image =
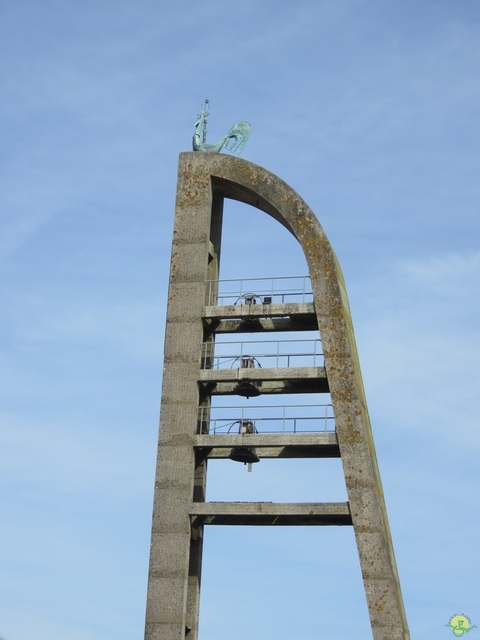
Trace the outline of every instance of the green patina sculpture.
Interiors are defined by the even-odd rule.
[[[193,151],[213,153],[219,153],[224,148],[232,153],[239,156],[251,132],[251,126],[248,122],[240,121],[234,124],[226,135],[213,145],[206,143],[207,127],[207,118],[209,114],[208,107],[209,101],[205,99],[205,106],[198,116],[195,126],[193,138]]]

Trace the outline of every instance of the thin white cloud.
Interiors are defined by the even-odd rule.
[[[454,423],[461,423],[463,439],[478,451],[480,444],[476,426],[475,407],[480,381],[477,364],[479,356],[479,333],[477,320],[479,312],[480,252],[470,252],[463,254],[445,254],[429,258],[404,261],[372,279],[363,294],[369,298],[357,329],[370,402],[384,419],[389,416],[399,428],[433,433],[438,438],[448,440]]]

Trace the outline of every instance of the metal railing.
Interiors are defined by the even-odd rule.
[[[260,434],[286,434],[331,432],[336,431],[332,404],[316,405],[261,406],[251,407],[240,406],[220,407],[199,407],[198,416],[198,433],[214,435],[230,435],[241,432],[241,426],[248,422],[253,424],[255,431]]]
[[[216,369],[254,367],[267,367],[324,366],[324,361],[320,339],[300,340],[288,340],[264,341],[257,340],[222,342],[206,342],[202,344],[202,351],[201,368],[206,369]]]
[[[213,280],[206,281],[206,305],[211,306],[220,306],[262,304],[278,304],[308,302],[313,302],[313,295],[309,276],[245,279]]]

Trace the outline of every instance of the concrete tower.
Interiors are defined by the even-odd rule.
[[[180,155],[168,304],[158,454],[155,488],[145,635],[145,640],[197,640],[203,531],[206,525],[351,525],[354,529],[374,640],[409,640],[408,630],[381,485],[344,282],[336,257],[317,219],[302,199],[284,182],[265,169],[235,157],[211,153],[184,153]],[[283,295],[248,296],[238,290],[231,300],[218,297],[218,272],[220,255],[223,205],[225,197],[240,201],[267,213],[291,232],[303,249],[308,266],[312,297],[291,300]],[[207,459],[235,456],[248,461],[251,456],[304,458],[341,457],[349,502],[332,503],[319,501],[314,503],[206,502]],[[257,431],[254,420],[241,419],[230,433],[218,433],[212,419],[215,396],[238,394],[243,396],[260,394],[330,394],[334,428],[309,434],[285,429],[280,434]],[[259,333],[297,331],[319,330],[323,357],[298,366],[286,366],[278,361],[257,368],[253,357],[242,354],[236,367],[219,367],[215,338],[224,333]]]

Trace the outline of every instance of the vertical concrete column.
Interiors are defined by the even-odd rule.
[[[209,176],[195,171],[190,156],[185,154],[180,157],[169,287],[159,439],[155,487],[145,633],[145,640],[183,640],[191,624],[188,619],[188,595],[189,573],[199,573],[198,558],[191,557],[192,545],[189,512],[194,493],[196,471],[193,445],[197,427],[198,383],[203,332],[202,320],[208,265],[212,206],[212,195]],[[193,548],[196,555],[201,555],[201,550]],[[194,581],[199,582],[199,575],[194,575]]]
[[[190,551],[189,574],[187,594],[187,601],[186,624],[188,635],[188,640],[197,640],[198,636],[202,561],[204,526],[197,526],[192,532],[190,543]],[[223,197],[216,197],[212,194],[208,250],[206,258],[208,262],[207,272],[208,288],[204,294],[204,304],[211,303],[212,299],[216,299],[217,290],[218,286],[216,282],[219,275],[219,262],[223,213]],[[195,460],[193,502],[204,502],[206,498],[207,458]],[[210,405],[210,396],[202,401],[202,419],[209,419]],[[189,190],[189,175],[183,175],[183,190]],[[214,343],[212,334],[212,341],[209,353],[213,354]],[[207,355],[207,351],[202,349],[202,360]],[[208,367],[207,362],[201,362],[201,366]],[[202,335],[202,341],[206,337]]]

